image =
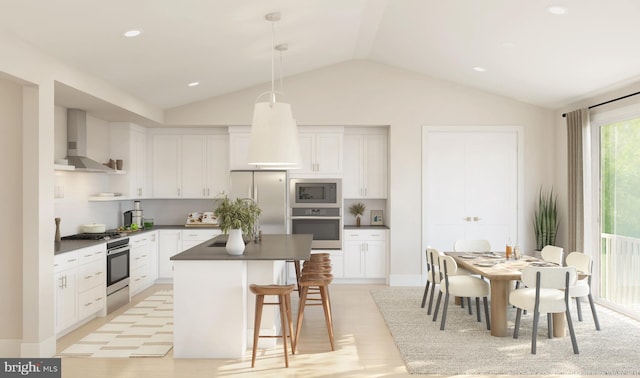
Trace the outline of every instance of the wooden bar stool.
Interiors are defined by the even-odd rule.
[[[298,291],[299,296],[300,294],[299,285],[301,270],[300,260],[286,260],[286,263],[293,263],[295,271],[296,279],[296,286],[294,290],[294,291]],[[287,273],[287,277],[288,279],[288,275]]]
[[[296,339],[293,333],[293,328],[291,308],[290,295],[294,289],[294,285],[262,285],[250,284],[250,291],[256,295],[256,303],[254,327],[253,347],[252,356],[252,361],[251,368],[255,366],[256,353],[259,338],[276,338],[281,337],[283,342],[284,351],[285,367],[288,367],[288,357],[287,338],[290,337],[292,346],[292,354],[295,354],[295,345]],[[281,336],[273,335],[267,335],[263,336],[259,335],[263,308],[263,305],[279,305],[281,322]],[[278,296],[278,302],[265,302],[265,295],[271,295]],[[287,336],[287,327],[289,335]]]
[[[325,319],[332,351],[335,350],[331,308],[328,287],[334,277],[330,274],[324,273],[309,273],[305,274],[303,271],[300,282],[300,287],[301,295],[299,305],[297,322],[294,346],[296,349],[299,338],[304,314],[304,310],[306,306],[313,306],[322,305],[323,307]],[[320,303],[314,302],[308,302],[313,299],[309,297],[309,288],[315,288],[320,297],[319,300]]]

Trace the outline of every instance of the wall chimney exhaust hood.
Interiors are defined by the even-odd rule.
[[[70,165],[74,166],[76,171],[93,172],[112,172],[112,169],[87,157],[87,116],[85,111],[77,109],[67,109],[67,159]]]

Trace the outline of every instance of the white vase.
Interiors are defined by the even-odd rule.
[[[226,246],[227,253],[230,255],[242,255],[245,248],[245,244],[242,235],[242,229],[230,229],[228,235]]]

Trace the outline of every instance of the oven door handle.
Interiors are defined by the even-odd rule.
[[[121,247],[111,250],[110,249],[107,253],[107,255],[111,255],[120,253],[125,252],[130,250],[130,246],[128,245]]]

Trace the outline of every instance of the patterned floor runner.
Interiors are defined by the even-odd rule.
[[[117,358],[140,357],[161,357],[167,354],[173,346],[173,291],[159,291],[150,296],[79,341],[62,351],[61,356],[88,357],[112,357]]]

